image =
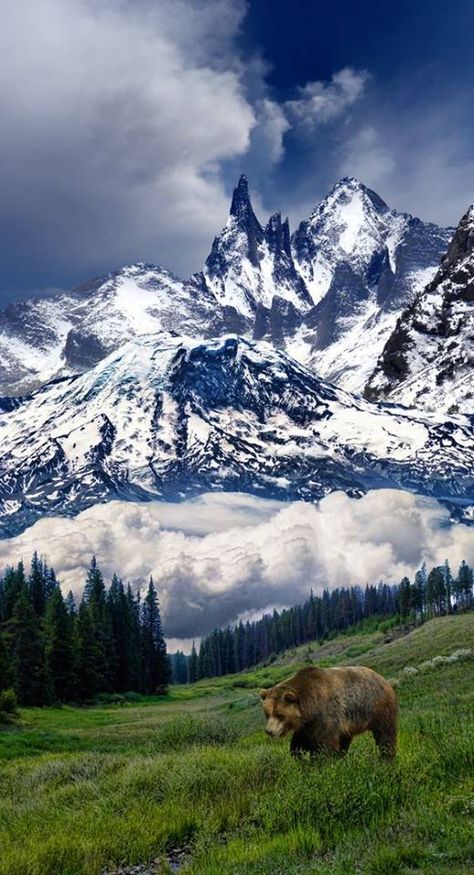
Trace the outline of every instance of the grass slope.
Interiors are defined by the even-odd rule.
[[[434,620],[404,637],[385,640],[395,632],[359,633],[340,637],[319,647],[302,647],[251,673],[174,689],[166,699],[151,699],[125,707],[27,709],[22,712],[22,726],[0,732],[0,875],[83,875],[115,870],[120,864],[156,861],[147,872],[172,872],[170,850],[185,847],[188,855],[180,871],[184,875],[298,875],[305,872],[326,875],[421,873],[458,875],[472,871],[474,796],[473,757],[474,662],[467,658],[406,673],[404,668],[474,645],[474,614]],[[309,660],[322,664],[367,664],[398,682],[401,711],[399,754],[394,765],[378,761],[371,736],[357,738],[345,760],[292,761],[288,753],[288,740],[276,742],[265,737],[257,687],[277,682]]]

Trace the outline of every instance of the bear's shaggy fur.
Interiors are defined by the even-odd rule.
[[[371,669],[364,667],[344,667],[326,668],[309,667],[298,671],[295,675],[271,688],[261,690],[260,694],[267,721],[266,732],[273,737],[281,737],[292,731],[291,749],[292,755],[307,751],[313,754],[324,751],[342,754],[346,753],[354,736],[370,730],[382,755],[391,758],[395,755],[398,705],[394,690],[386,680]]]

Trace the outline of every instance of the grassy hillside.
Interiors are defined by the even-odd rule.
[[[474,614],[437,619],[401,638],[394,631],[342,636],[324,645],[300,648],[253,672],[174,689],[166,699],[147,699],[136,705],[91,708],[29,709],[22,711],[22,726],[0,732],[0,875],[73,875],[125,871],[130,864],[144,864],[142,873],[180,872],[184,875],[298,875],[422,873],[459,875],[473,870],[474,756],[474,661],[463,653],[446,663],[436,658],[474,647]],[[373,667],[396,682],[401,708],[399,754],[394,765],[379,761],[370,735],[356,739],[346,759],[291,760],[287,740],[273,741],[265,737],[257,688],[277,682],[310,660],[322,665],[359,663]]]

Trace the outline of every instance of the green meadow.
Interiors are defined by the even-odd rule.
[[[341,636],[323,645],[303,646],[250,673],[173,688],[167,697],[143,699],[135,704],[74,708],[22,709],[20,723],[0,730],[0,875],[95,875],[145,863],[149,872],[188,875],[260,875],[429,873],[433,875],[470,873],[474,864],[474,613],[438,618],[404,636],[383,628]],[[291,759],[287,739],[275,741],[265,737],[258,688],[281,680],[310,661],[321,665],[366,664],[396,683],[401,712],[398,756],[393,765],[379,760],[371,735],[356,738],[346,758]]]

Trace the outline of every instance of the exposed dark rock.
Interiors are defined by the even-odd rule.
[[[400,390],[408,403],[419,403],[437,410],[442,403],[447,409],[462,408],[464,399],[468,401],[465,386],[474,367],[474,227],[474,207],[462,217],[434,279],[423,289],[401,315],[392,334],[387,341],[381,357],[365,389],[365,397],[374,400],[391,397]],[[440,387],[447,392],[446,399],[437,392]]]
[[[101,340],[94,334],[71,329],[68,333],[64,349],[65,362],[73,369],[82,370],[86,370],[92,367],[104,358],[110,350],[105,347]]]

